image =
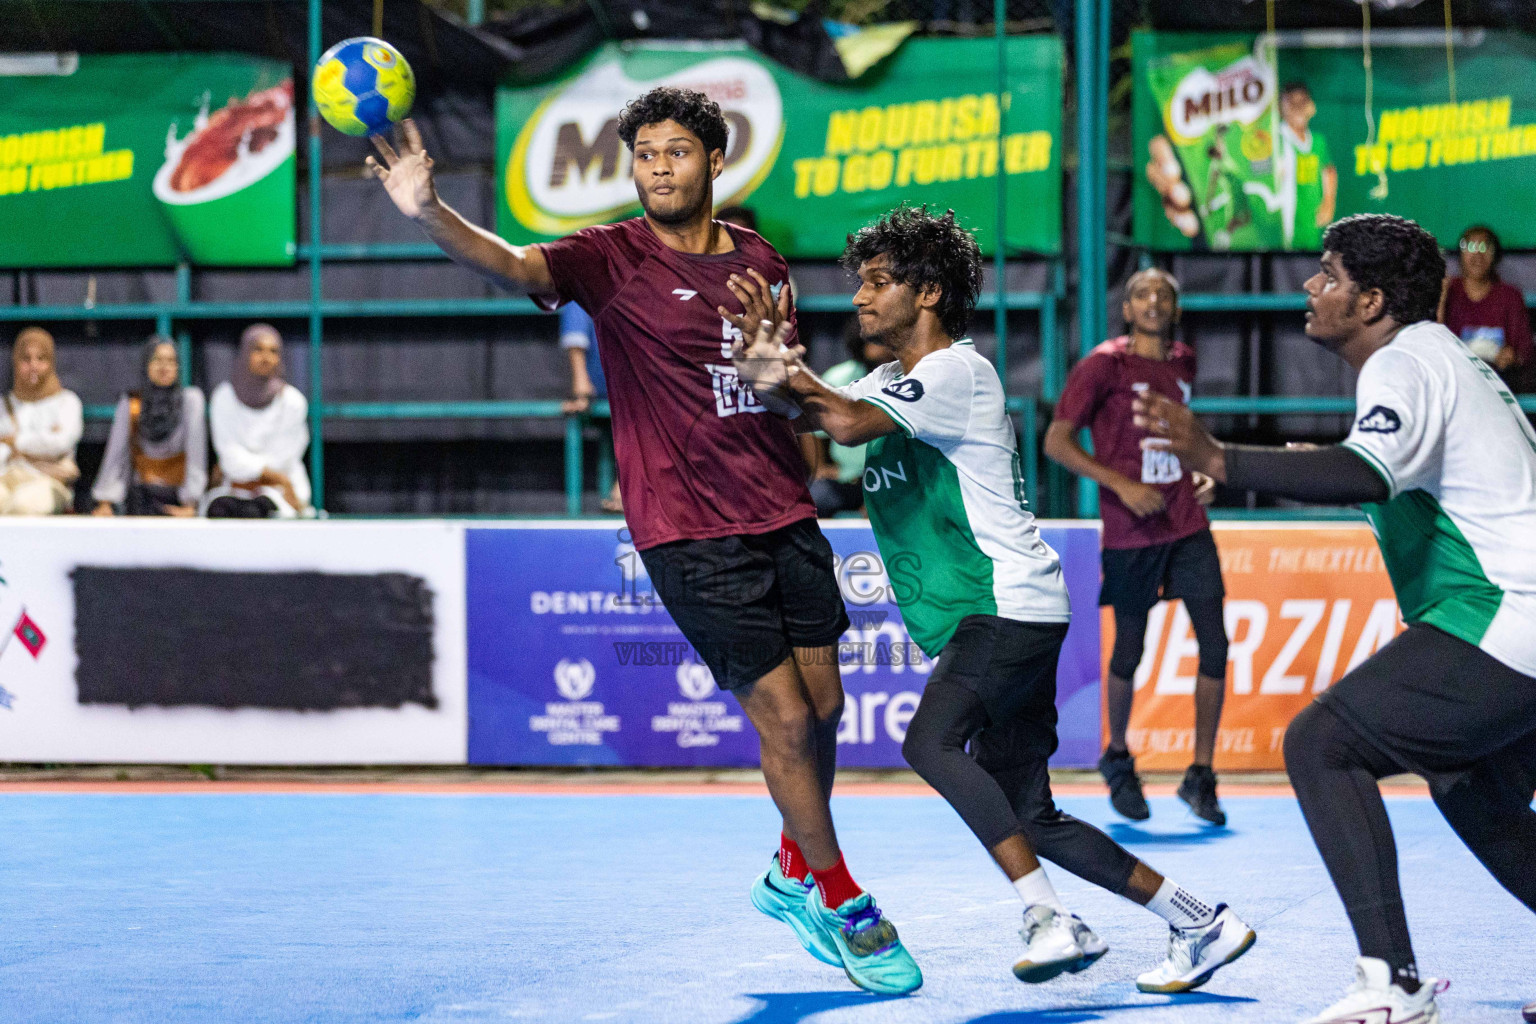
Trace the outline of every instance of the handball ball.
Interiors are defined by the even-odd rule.
[[[391,45],[377,38],[357,37],[337,43],[322,56],[314,69],[312,87],[317,106],[322,117],[338,131],[355,136],[383,134],[408,115],[415,96],[414,73],[404,57]]]

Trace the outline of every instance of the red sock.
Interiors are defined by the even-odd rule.
[[[810,871],[801,851],[796,842],[786,835],[781,834],[781,845],[779,853],[779,863],[781,871],[785,877],[797,881],[802,881]]]
[[[840,853],[838,861],[830,868],[823,870],[810,869],[819,889],[824,906],[835,910],[848,900],[858,897],[863,891],[852,878],[846,866],[844,858]]]

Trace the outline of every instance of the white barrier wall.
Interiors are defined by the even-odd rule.
[[[0,526],[0,725],[0,761],[298,764],[465,763],[467,731],[463,525],[439,522],[276,522],[64,519],[4,521]],[[11,630],[24,610],[23,629]]]

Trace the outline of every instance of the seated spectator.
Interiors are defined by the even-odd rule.
[[[211,437],[222,481],[204,496],[206,515],[211,518],[290,518],[312,514],[310,483],[302,460],[310,439],[305,396],[282,379],[282,340],[276,329],[266,324],[254,324],[243,333],[231,379],[217,386],[210,401]]]
[[[206,403],[200,388],[179,386],[179,361],[175,343],[157,334],[143,348],[137,387],[119,397],[103,459],[92,493],[96,515],[109,516],[119,512],[132,516],[194,516],[207,484],[207,446]]]
[[[812,470],[810,491],[819,516],[829,517],[841,512],[857,512],[863,508],[862,478],[864,469],[864,446],[846,447],[830,441],[823,433],[801,436],[802,451]],[[830,387],[843,387],[860,379],[895,357],[887,347],[877,341],[866,341],[861,336],[857,318],[852,318],[844,328],[843,339],[849,358],[828,369],[822,376]]]
[[[1489,227],[1473,226],[1461,236],[1458,253],[1461,275],[1446,281],[1441,321],[1474,352],[1508,377],[1518,368],[1532,362],[1532,335],[1523,295],[1517,288],[1500,280],[1497,270],[1503,253],[1498,237]]]
[[[83,432],[83,410],[80,398],[62,385],[56,373],[54,341],[50,333],[40,327],[27,327],[17,336],[12,350],[13,382],[11,391],[5,396],[3,414],[0,418],[0,515],[51,515],[69,511],[73,500],[72,486],[80,475],[74,456]]]

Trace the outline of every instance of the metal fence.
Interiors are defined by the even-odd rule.
[[[1047,285],[1036,290],[1009,290],[1007,253],[995,253],[992,287],[980,302],[996,333],[999,369],[1006,382],[1010,313],[1038,317],[1041,341],[1041,386],[1035,393],[1010,395],[1008,404],[1022,435],[1028,492],[1048,515],[1096,515],[1096,492],[1092,485],[1078,486],[1054,466],[1042,467],[1038,440],[1071,361],[1108,335],[1106,298],[1113,266],[1116,278],[1150,255],[1136,250],[1127,237],[1127,210],[1109,210],[1109,181],[1130,173],[1128,33],[1146,21],[1143,0],[910,0],[840,0],[827,13],[854,21],[917,20],[925,33],[991,35],[998,41],[996,72],[1000,95],[1009,84],[1003,44],[1008,33],[1058,31],[1067,43],[1066,132],[1076,147],[1062,160],[1067,173],[1065,251],[1048,262]],[[230,303],[193,301],[190,269],[179,267],[173,301],[92,307],[0,306],[0,320],[144,320],[181,339],[184,368],[190,367],[188,325],[208,321],[266,318],[307,320],[312,476],[317,507],[325,507],[325,423],[339,420],[564,418],[566,510],[573,516],[582,510],[584,425],[608,414],[602,402],[585,416],[565,415],[556,401],[327,402],[321,363],[327,319],[382,317],[536,316],[534,304],[521,298],[454,299],[329,300],[323,292],[323,269],[327,263],[440,259],[436,248],[420,244],[344,245],[327,243],[322,234],[322,132],[309,132],[307,214],[298,255],[308,268],[309,296],[301,301]],[[1295,396],[1196,398],[1192,406],[1204,413],[1267,416],[1290,413],[1348,413],[1354,406],[1348,397]],[[1297,294],[1185,294],[1182,306],[1190,313],[1293,313],[1302,303]],[[321,54],[322,0],[307,0],[309,62]],[[803,295],[800,306],[809,313],[846,308],[846,294]],[[997,175],[996,214],[1001,228],[1008,201],[1005,175]],[[443,0],[461,6],[471,22],[486,16],[479,0]],[[601,486],[611,479],[612,463],[605,456],[597,474]],[[88,410],[94,418],[110,417],[109,406]],[[1527,396],[1523,407],[1536,412],[1536,396]]]

